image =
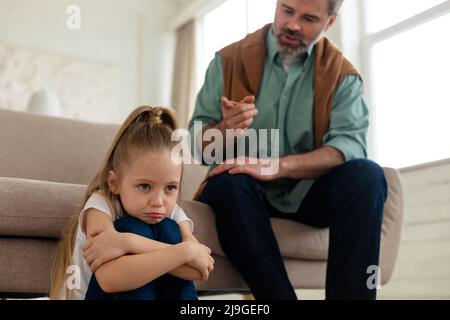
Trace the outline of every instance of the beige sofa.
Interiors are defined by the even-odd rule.
[[[61,231],[69,216],[75,214],[86,185],[94,175],[103,156],[115,133],[117,126],[62,119],[0,109],[0,292],[2,296],[27,296],[46,295],[49,289],[49,270],[53,252]],[[280,219],[271,219],[290,278],[295,288],[324,288],[328,241],[328,230],[311,228],[302,224]],[[212,249],[216,263],[214,271],[207,282],[197,282],[198,291],[228,291],[247,290],[246,285],[225,256],[218,241],[214,223],[214,215],[207,205],[190,200],[206,172],[206,168],[199,165],[188,165],[185,171],[180,204],[195,222],[195,235]],[[398,171],[385,167],[389,188],[382,231],[381,258],[381,282],[386,283],[392,275],[398,251],[403,213],[403,197]]]

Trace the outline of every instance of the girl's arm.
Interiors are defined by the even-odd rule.
[[[157,248],[156,250],[167,248],[171,245],[153,240],[133,234],[129,234],[130,253],[138,254],[147,253],[153,251],[152,248]],[[182,279],[190,281],[202,281],[202,274],[196,269],[191,266],[187,265],[182,265],[169,273]],[[183,221],[179,223],[180,230],[182,237],[182,241],[190,241],[195,243],[199,243],[195,236],[191,233],[190,223],[187,221]]]
[[[94,271],[102,264],[116,258],[128,253],[142,253],[149,252],[166,248],[170,245],[150,239],[147,239],[131,233],[121,233],[116,231],[112,221],[106,214],[96,209],[91,208],[86,211],[83,221],[82,227],[87,236],[87,241],[83,246],[84,256],[88,263]],[[140,239],[146,239],[145,243]]]
[[[126,255],[102,265],[95,273],[98,282],[101,288],[107,293],[122,292],[136,289],[173,270],[180,266],[190,262],[192,259],[191,249],[185,245],[192,245],[189,243],[181,243],[164,249],[143,254]]]
[[[159,250],[166,249],[173,245],[165,243],[142,237],[142,236],[130,233],[118,233],[124,235],[127,239],[124,241],[128,242],[127,249],[128,247],[128,253],[137,254],[143,254]],[[190,281],[200,281],[202,278],[202,274],[196,269],[191,266],[186,264],[187,265],[182,265],[175,269],[170,272],[170,274],[182,279]],[[191,241],[195,241],[195,243],[198,243],[193,235]]]
[[[128,234],[129,249],[129,253],[140,254],[147,253],[156,250],[164,249],[170,247],[171,245],[150,239],[134,234]],[[182,265],[169,273],[182,279],[190,281],[202,281],[202,274],[196,269],[191,266],[187,265]],[[179,223],[180,230],[182,237],[182,241],[190,241],[195,243],[199,243],[195,236],[192,234],[189,222],[187,221],[183,221]]]
[[[193,234],[191,230],[189,221],[182,221],[178,223],[179,225],[180,230],[182,238],[182,241],[191,241],[195,243],[199,243],[195,236]]]
[[[111,220],[107,215],[96,209],[89,209],[85,214],[83,222],[83,228],[86,232],[88,240],[83,246],[84,256],[87,262],[94,273],[99,267],[105,263],[128,253],[137,254],[141,254],[169,248],[171,245],[150,239],[131,233],[120,233],[116,231]],[[201,280],[202,276],[201,272],[189,265],[181,265],[169,273],[188,281]]]

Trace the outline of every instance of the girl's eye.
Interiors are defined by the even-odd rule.
[[[138,185],[138,188],[143,191],[146,191],[150,189],[150,185],[148,184],[142,184]]]
[[[177,190],[177,186],[173,185],[166,187],[166,189],[168,192],[172,192],[176,190]]]

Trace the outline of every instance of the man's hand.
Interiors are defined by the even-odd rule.
[[[197,136],[198,142],[201,147],[202,153],[208,145],[213,142],[203,140],[204,134],[211,129],[217,129],[222,133],[223,141],[223,145],[227,146],[235,142],[236,139],[239,135],[244,133],[249,128],[258,112],[254,103],[256,98],[253,96],[247,96],[239,102],[231,101],[224,97],[221,98],[222,119],[219,123],[204,127],[201,134]],[[232,130],[231,139],[227,139],[227,129]]]
[[[117,258],[122,256],[127,253],[125,248],[126,244],[126,233],[120,233],[115,230],[111,229],[99,233],[95,235],[84,243],[82,247],[84,257],[87,263],[90,267],[94,273],[100,266],[109,261]]]
[[[256,98],[253,96],[247,96],[239,102],[230,101],[225,97],[221,97],[222,111],[222,115],[223,119],[222,124],[222,130],[224,135],[226,129],[239,129],[246,130],[253,123],[254,119],[258,112],[254,103]]]
[[[280,170],[280,159],[261,159],[246,157],[239,157],[234,159],[228,160],[224,163],[217,166],[210,172],[210,176],[218,175],[226,171],[233,175],[236,174],[246,174],[251,176],[258,180],[263,181],[268,181],[277,179],[282,177]]]

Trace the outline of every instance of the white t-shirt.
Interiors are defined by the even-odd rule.
[[[82,247],[87,238],[85,233],[82,229],[84,215],[87,209],[94,208],[104,213],[113,220],[113,214],[104,197],[98,193],[94,193],[87,201],[79,216],[78,226],[72,259],[72,265],[79,267],[80,275],[80,287],[73,289],[71,299],[76,300],[84,300],[91,276],[92,276],[92,272],[89,266],[84,259],[83,254]],[[179,223],[182,221],[189,221],[192,232],[194,226],[193,222],[177,204],[169,217]],[[123,216],[122,206],[120,204],[116,199],[115,204],[119,218]]]

